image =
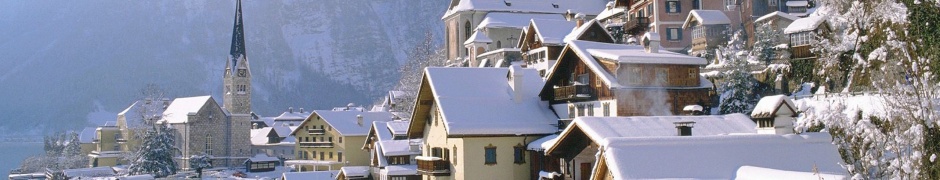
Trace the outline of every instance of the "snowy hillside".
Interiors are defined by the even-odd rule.
[[[23,127],[35,127],[31,134],[64,129],[79,129],[94,122],[113,120],[113,114],[128,106],[138,95],[138,90],[148,83],[155,83],[168,90],[171,97],[212,94],[220,101],[222,69],[229,49],[234,11],[234,1],[0,1],[0,77],[0,126],[0,130],[16,132]],[[407,51],[429,31],[439,37],[443,30],[439,19],[448,1],[372,0],[313,1],[279,1],[245,1],[243,6],[248,56],[254,76],[254,110],[262,115],[275,115],[289,106],[320,109],[344,105],[350,102],[361,104],[369,103],[393,86],[398,76],[397,67],[406,60]]]

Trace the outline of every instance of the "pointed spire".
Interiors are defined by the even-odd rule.
[[[234,26],[233,28],[232,39],[230,54],[232,60],[231,64],[232,70],[235,70],[234,66],[238,66],[238,60],[242,59],[246,55],[244,34],[241,8],[241,0],[237,0],[237,3]]]

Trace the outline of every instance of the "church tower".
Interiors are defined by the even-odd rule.
[[[246,55],[244,34],[241,7],[241,1],[237,0],[237,5],[233,30],[230,54],[227,61],[223,77],[224,81],[224,89],[223,106],[233,114],[251,114],[251,91],[252,93],[250,67]]]

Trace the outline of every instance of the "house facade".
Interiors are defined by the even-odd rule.
[[[658,50],[658,34],[648,33],[642,40],[648,44],[643,46],[603,43],[577,40],[568,42],[553,70],[548,76],[547,80],[539,95],[544,101],[548,101],[559,117],[569,120],[581,116],[630,116],[679,114],[686,105],[694,105],[710,106],[708,94],[713,85],[699,75],[699,67],[706,64],[704,59],[671,52]]]
[[[229,166],[227,167],[239,166],[251,155],[250,146],[250,121],[246,118],[236,118],[223,108],[210,96],[199,96],[195,97],[176,98],[167,108],[164,112],[162,123],[166,123],[176,131],[176,145],[180,151],[175,158],[182,169],[189,169],[188,158],[195,155],[211,155],[213,166],[220,167]]]
[[[397,121],[384,122],[376,121],[372,123],[372,127],[367,137],[362,149],[368,151],[371,158],[368,168],[373,179],[385,180],[394,179],[421,179],[421,174],[418,173],[417,166],[416,157],[421,155],[423,142],[421,139],[407,139],[406,133],[409,121]]]
[[[416,157],[418,168],[424,179],[529,179],[529,160],[525,154],[525,145],[541,137],[557,131],[556,117],[546,108],[546,104],[537,98],[536,94],[543,83],[535,70],[513,66],[509,68],[427,68],[418,95],[414,113],[408,129],[408,138],[424,138],[421,156]],[[478,78],[466,79],[470,74]]]
[[[290,134],[296,138],[295,153],[295,158],[285,163],[289,165],[295,165],[298,171],[309,171],[338,170],[344,166],[368,166],[370,159],[369,153],[361,149],[373,121],[392,121],[392,114],[388,112],[337,111],[323,110],[316,110],[295,130]]]
[[[789,38],[789,47],[792,60],[815,59],[816,55],[811,51],[814,46],[819,40],[819,38],[828,36],[830,29],[823,16],[813,16],[811,17],[801,18],[794,21],[783,31]]]
[[[676,52],[680,51],[687,50],[692,42],[691,30],[684,30],[683,25],[691,10],[716,10],[724,13],[726,17],[731,20],[732,30],[737,30],[741,25],[741,12],[738,0],[694,0],[690,1],[670,0],[629,0],[624,3],[628,9],[624,14],[627,20],[625,21],[623,26],[624,32],[633,32],[632,36],[638,38],[646,32],[655,32],[665,37],[662,40],[661,45],[667,50]]]
[[[690,51],[690,55],[698,57],[703,57],[709,60],[714,60],[716,52],[715,51],[718,47],[727,44],[728,40],[732,33],[731,30],[731,22],[725,14],[718,10],[692,10],[689,14],[683,25],[683,29],[687,30],[692,32],[692,42]]]

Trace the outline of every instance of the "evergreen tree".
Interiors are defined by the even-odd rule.
[[[189,158],[189,160],[190,168],[195,169],[198,175],[198,178],[202,178],[202,170],[206,168],[212,168],[213,166],[212,167],[210,156],[206,155],[194,155]]]
[[[757,26],[755,36],[756,41],[752,50],[752,55],[758,60],[763,63],[768,64],[779,56],[776,49],[776,46],[782,43],[776,36],[784,33],[771,26],[771,23],[763,23]]]
[[[150,174],[156,177],[165,177],[176,173],[178,169],[177,164],[172,160],[178,150],[175,146],[175,139],[174,130],[163,124],[158,124],[153,128],[146,132],[140,147],[131,161],[127,172],[132,175]]]
[[[719,88],[720,96],[720,114],[741,113],[746,113],[750,111],[755,101],[752,97],[753,91],[755,84],[752,80],[752,77],[748,68],[748,62],[746,58],[747,53],[743,48],[743,39],[740,31],[737,31],[731,38],[727,45],[719,48],[716,53],[721,62],[725,63],[728,70],[723,73],[725,81]]]
[[[62,151],[62,155],[67,157],[71,157],[80,156],[81,154],[81,148],[78,133],[74,132],[70,132],[67,136],[67,140]]]

